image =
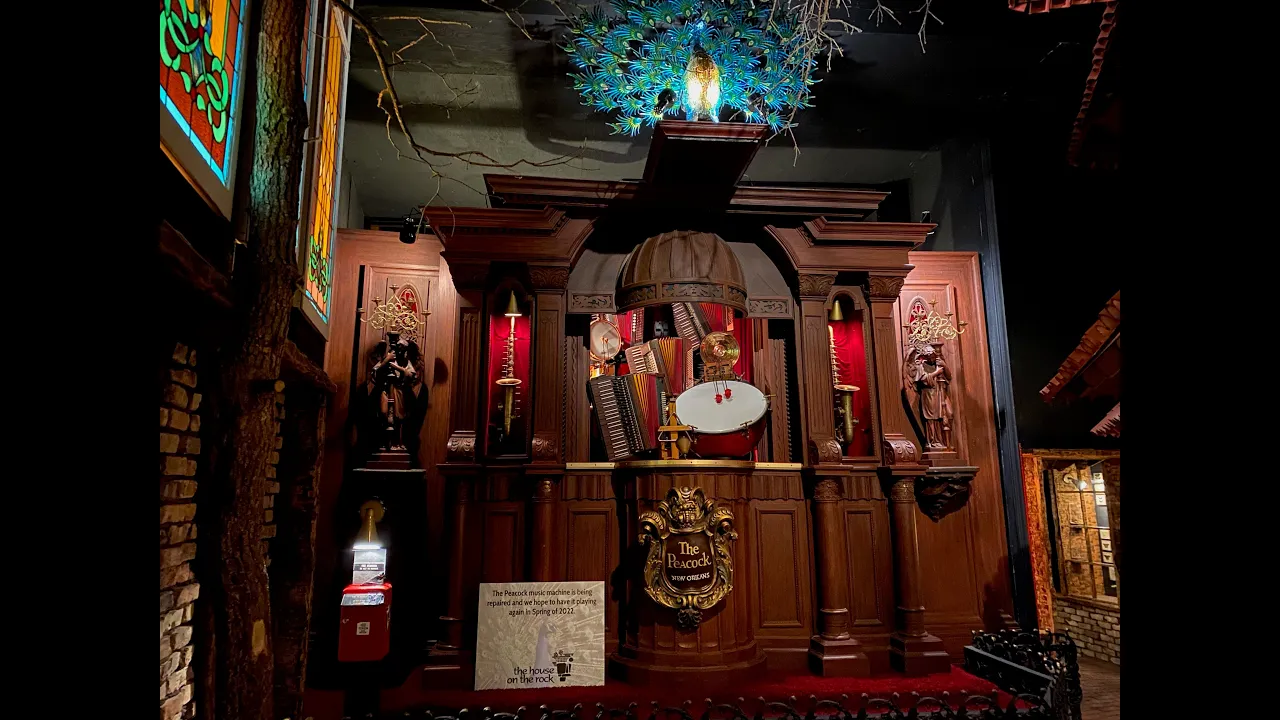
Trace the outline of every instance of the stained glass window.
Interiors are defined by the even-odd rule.
[[[236,114],[243,64],[243,19],[244,0],[159,0],[159,19],[160,99],[162,119],[162,140],[179,159],[187,158],[186,166],[202,161],[221,187],[204,189],[208,194],[223,190],[229,195]],[[194,152],[172,147],[177,137],[183,138]],[[176,131],[165,133],[164,118],[167,114],[176,124]],[[199,180],[207,174],[192,167],[184,168]]]
[[[307,108],[307,117],[309,127],[311,118],[311,92],[313,81],[314,54],[316,34],[315,23],[318,0],[309,0],[304,21],[304,30],[302,46],[302,64],[303,96],[304,104]],[[307,161],[308,156],[304,148],[303,163],[300,174],[298,193],[298,215],[300,219],[295,232],[295,256],[301,247],[305,223],[304,204],[309,168]]]
[[[336,10],[332,10],[329,17],[323,74],[324,85],[320,99],[321,111],[318,126],[319,144],[312,198],[310,231],[308,240],[304,289],[307,300],[312,304],[324,323],[328,321],[331,287],[333,235],[341,130],[341,116],[347,60],[347,48],[344,17]]]

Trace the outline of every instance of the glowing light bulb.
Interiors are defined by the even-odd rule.
[[[688,120],[709,119],[714,122],[719,122],[720,100],[720,71],[713,60],[703,49],[699,47],[694,49],[685,73],[685,107]]]

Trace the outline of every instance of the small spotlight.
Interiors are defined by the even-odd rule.
[[[416,242],[416,238],[419,226],[422,222],[422,217],[416,210],[409,213],[404,217],[402,226],[399,237],[401,242],[407,244],[412,244]]]

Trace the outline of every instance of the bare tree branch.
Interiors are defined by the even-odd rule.
[[[929,18],[931,17],[941,25],[945,23],[933,13],[931,7],[933,0],[923,0],[923,4],[911,13],[923,13],[920,27],[917,33],[922,52],[927,52],[925,46],[927,42],[926,35],[926,29]]]
[[[882,23],[885,16],[886,15],[896,23],[901,26],[901,21],[899,21],[893,11],[884,5],[880,0],[876,0],[876,7],[871,11],[870,16],[878,26]]]
[[[401,154],[401,156],[420,161],[432,168],[433,174],[437,174],[437,167],[432,158],[457,160],[472,166],[502,169],[511,169],[522,166],[540,168],[566,164],[578,156],[564,155],[542,161],[533,161],[526,159],[503,163],[482,151],[472,150],[453,152],[434,149],[418,142],[404,119],[401,110],[402,106],[397,89],[391,75],[393,64],[406,64],[399,51],[392,53],[392,63],[383,52],[383,46],[390,47],[386,40],[370,21],[343,0],[333,0],[333,4],[351,18],[353,23],[365,36],[369,46],[375,56],[384,87],[379,93],[376,104],[387,116],[388,139],[391,139],[390,128],[393,121],[413,152],[412,156]],[[428,24],[466,25],[450,21],[429,21],[413,16],[393,16],[384,19],[412,20],[420,22],[426,33],[431,33]],[[417,45],[416,41],[406,46],[402,50]],[[399,145],[392,140],[392,144],[400,153]]]

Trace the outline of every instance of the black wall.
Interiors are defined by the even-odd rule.
[[[1066,166],[1066,139],[1056,148],[1027,153],[1027,146],[1011,143],[996,147],[996,198],[1000,227],[1005,295],[1019,439],[1026,448],[1118,448],[1118,441],[1096,437],[1089,432],[1115,404],[1115,399],[1046,404],[1037,393],[1054,375],[1113,294],[1120,290],[1120,264],[1127,238],[1123,237],[1119,175]]]

